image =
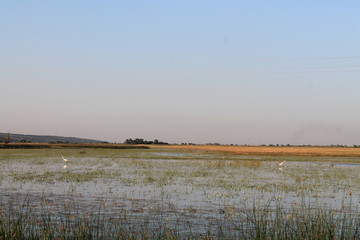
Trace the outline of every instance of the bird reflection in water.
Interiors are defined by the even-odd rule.
[[[62,158],[65,163],[63,167],[63,170],[66,170],[68,167],[68,162],[70,161],[62,156]]]

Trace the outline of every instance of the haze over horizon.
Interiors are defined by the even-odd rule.
[[[360,144],[360,77],[360,2],[354,0],[346,1],[302,1],[298,2],[280,1],[102,1],[40,1],[4,1],[0,8],[1,51],[0,60],[1,101],[0,106],[1,120],[0,131],[23,134],[54,135],[95,139],[113,142],[122,142],[128,138],[158,139],[170,143],[192,142],[196,143],[249,144],[306,144],[319,145],[342,144]]]

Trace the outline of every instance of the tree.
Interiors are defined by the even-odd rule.
[[[10,143],[11,139],[11,137],[10,132],[6,134],[3,139],[4,144],[6,144]]]

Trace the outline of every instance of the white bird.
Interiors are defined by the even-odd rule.
[[[284,161],[278,164],[278,166],[282,167],[286,161],[285,159]]]
[[[64,170],[67,169],[68,165],[66,163],[63,167]]]
[[[70,161],[62,156],[62,159],[66,162]]]

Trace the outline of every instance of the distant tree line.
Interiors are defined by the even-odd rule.
[[[152,141],[148,141],[141,138],[137,138],[133,139],[129,138],[124,141],[124,144],[168,144],[167,142],[163,142],[158,140],[159,139],[156,139]]]
[[[192,143],[181,143],[181,145],[196,145],[198,144]]]

